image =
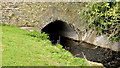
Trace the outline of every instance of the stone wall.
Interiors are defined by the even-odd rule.
[[[75,29],[75,30],[79,36],[79,40],[85,41],[89,43],[94,44],[98,46],[105,47],[105,48],[109,48],[116,51],[120,50],[120,42],[113,42],[113,43],[108,41],[107,37],[103,36],[98,36],[97,37],[96,32],[92,32],[92,33],[89,31],[85,33],[84,30],[86,23],[82,18],[81,20],[82,15],[81,14],[83,7],[85,10],[84,5],[84,3],[76,2],[8,2],[4,3],[1,3],[2,15],[2,23],[13,25],[20,26],[27,26],[36,27],[40,29],[40,30],[48,24],[56,20],[61,20],[67,22],[71,27]]]
[[[33,2],[21,3],[22,2],[13,3],[9,2],[11,3],[7,3],[2,5],[3,13],[3,23],[7,23],[12,25],[23,26],[33,26],[37,27],[36,26],[40,28],[42,28],[49,23],[55,20],[61,20],[75,25],[75,24],[79,26],[80,25],[85,23],[83,23],[77,24],[83,20],[80,19],[81,15],[80,12],[82,9],[82,7],[83,3],[73,3],[67,2],[69,3],[57,2],[53,3],[45,2],[47,3],[42,2],[38,2],[34,3]]]

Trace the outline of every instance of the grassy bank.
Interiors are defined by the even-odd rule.
[[[27,31],[14,26],[5,25],[1,25],[0,23],[0,26],[2,26],[2,32],[1,31],[0,34],[2,33],[2,43],[3,48],[2,59],[2,65],[5,66],[48,66],[46,65],[53,66],[84,66],[88,65],[86,64],[84,59],[77,58],[73,58],[73,57],[70,52],[67,51],[61,48],[63,47],[61,45],[57,45],[57,46],[52,45],[50,41],[46,39],[41,39],[40,37],[38,41],[38,38],[30,36],[30,35],[27,34],[31,33]]]

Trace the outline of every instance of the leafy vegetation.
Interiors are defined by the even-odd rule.
[[[27,34],[33,37],[37,38],[38,42],[40,40],[46,40],[50,37],[46,34],[44,33],[46,32],[41,33],[35,30],[32,31]]]
[[[2,26],[2,32],[0,32],[1,35],[2,33],[2,43],[3,47],[2,60],[2,65],[5,66],[85,66],[87,65],[85,60],[80,58],[73,58],[73,57],[70,52],[65,50],[66,49],[62,49],[62,45],[59,44],[55,46],[54,47],[48,39],[47,41],[48,36],[45,34],[41,34],[36,31],[31,32],[33,33],[27,31],[14,26],[4,25],[5,24],[1,25],[0,26]],[[39,42],[38,40],[39,37]]]
[[[120,3],[118,2],[97,2],[99,3],[91,2],[93,3],[88,3],[86,4],[86,8],[87,9],[83,10],[83,19],[90,20],[87,22],[89,22],[87,26],[87,27],[91,29],[96,30],[98,35],[102,35],[103,34],[107,35],[109,40],[113,42],[114,41],[119,41],[120,39]]]

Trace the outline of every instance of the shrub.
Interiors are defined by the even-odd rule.
[[[38,39],[39,42],[40,39],[45,40],[49,38],[48,34],[45,34],[45,32],[41,33],[35,30],[32,31],[27,34]]]
[[[98,35],[102,35],[103,34],[107,35],[109,40],[113,42],[114,41],[119,41],[120,39],[120,6],[119,8],[120,4],[119,2],[103,2],[105,3],[99,2],[98,3],[96,2],[97,3],[93,2],[91,3],[87,3],[87,4],[86,8],[88,9],[83,10],[83,19],[86,19],[86,21],[89,20],[89,22],[87,26],[87,29],[89,29],[89,28],[93,30],[96,30]]]

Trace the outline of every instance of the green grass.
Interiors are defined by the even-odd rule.
[[[73,57],[70,52],[66,51],[67,50],[62,49],[61,45],[57,45],[57,46],[52,45],[50,41],[45,39],[46,40],[39,39],[39,40],[38,42],[36,37],[33,37],[27,34],[31,33],[27,31],[14,26],[5,25],[1,25],[0,23],[0,26],[2,26],[2,32],[0,32],[1,35],[2,33],[2,46],[3,50],[2,55],[2,65],[5,66],[49,66],[47,65],[52,66],[85,66],[87,65],[85,60],[80,58],[73,58]]]

